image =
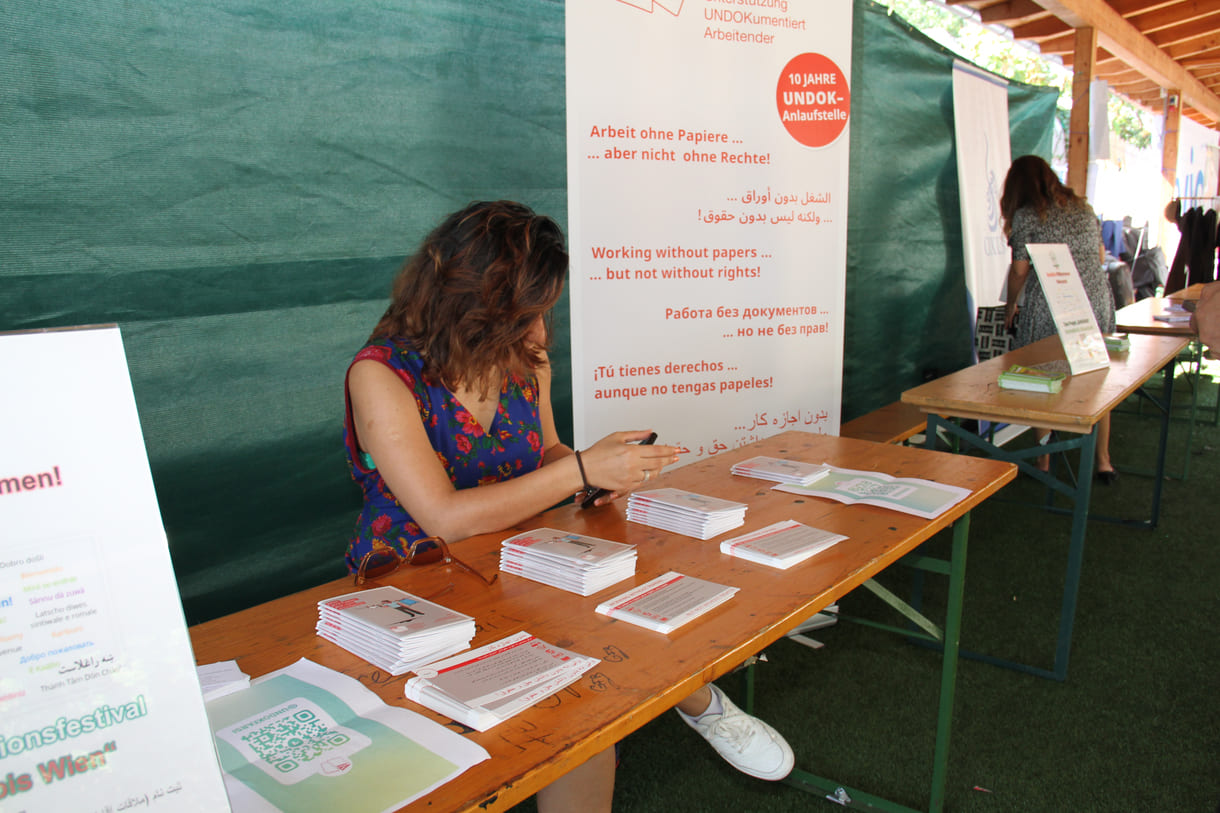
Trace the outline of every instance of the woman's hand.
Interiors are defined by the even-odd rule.
[[[1004,326],[1006,331],[1011,330],[1012,326],[1014,323],[1019,309],[1016,303],[1013,302],[1006,305],[1005,310],[1005,317]]]
[[[597,500],[598,505],[611,501],[620,494],[637,488],[659,474],[665,466],[678,461],[678,447],[663,445],[639,445],[639,441],[645,440],[651,433],[646,430],[614,433],[603,438],[588,449],[581,452],[581,458],[589,485],[607,489],[613,493]]]

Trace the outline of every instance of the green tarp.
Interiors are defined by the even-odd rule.
[[[513,197],[566,223],[563,3],[533,0],[504,4],[448,0],[417,2],[220,0],[204,3],[100,0],[92,5],[50,0],[0,7],[0,311],[0,330],[117,322],[121,326],[153,475],[188,620],[196,622],[338,576],[346,538],[359,502],[341,450],[342,378],[348,362],[382,311],[391,279],[405,255],[441,215],[475,199]],[[855,14],[844,419],[891,400],[930,370],[946,371],[969,363],[952,135],[950,55],[872,5],[860,4]],[[1049,151],[1055,92],[1016,86],[1009,91],[1014,154]],[[562,436],[571,434],[567,300],[557,309],[556,408]]]

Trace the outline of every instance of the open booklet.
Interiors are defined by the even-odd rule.
[[[918,478],[898,478],[878,472],[852,470],[828,466],[829,475],[808,486],[784,484],[774,486],[773,490],[809,496],[830,498],[846,504],[860,503],[899,511],[926,518],[935,518],[968,496],[971,492],[967,489]]]

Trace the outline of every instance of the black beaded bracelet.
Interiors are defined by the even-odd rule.
[[[587,479],[586,474],[581,457],[581,454],[579,450],[574,450],[576,460],[584,486],[585,492],[589,491],[591,487]]]

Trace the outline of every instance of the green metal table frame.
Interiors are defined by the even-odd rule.
[[[1185,367],[1186,380],[1191,389],[1191,396],[1187,431],[1182,466],[1180,472],[1166,475],[1173,479],[1186,480],[1188,477],[1193,444],[1194,431],[1199,420],[1199,408],[1198,404],[1202,383],[1202,371],[1204,352],[1204,346],[1195,337],[1175,361]],[[1208,422],[1213,426],[1220,426],[1220,394]],[[1145,471],[1131,470],[1132,474],[1150,474]]]
[[[1142,387],[1137,391],[1160,410],[1162,417],[1154,477],[1150,515],[1146,520],[1093,514],[1089,512],[1096,441],[1096,426],[1088,433],[1057,438],[1046,444],[1015,450],[996,446],[987,439],[965,428],[957,421],[932,414],[928,416],[927,447],[933,448],[941,432],[953,440],[953,448],[960,452],[960,444],[965,444],[993,458],[1015,463],[1021,472],[1032,477],[1047,486],[1046,511],[1071,514],[1071,528],[1053,664],[1049,669],[964,649],[958,649],[960,656],[1058,681],[1066,681],[1083,560],[1086,532],[1089,521],[1113,522],[1133,527],[1152,529],[1158,524],[1172,406],[1174,360],[1162,368],[1163,383],[1161,398],[1156,398]],[[1063,480],[1057,476],[1059,453],[1079,449],[1080,462],[1074,476],[1070,470]],[[1053,464],[1050,472],[1043,472],[1034,466],[1034,459],[1043,454],[1050,454]],[[1057,493],[1071,500],[1071,509],[1063,509],[1053,504]],[[917,609],[920,605],[920,583],[918,578],[913,589],[912,603]]]
[[[929,643],[940,649],[942,661],[930,795],[927,811],[937,813],[943,811],[958,663],[969,521],[969,512],[953,523],[951,555],[949,561],[913,552],[900,560],[900,564],[949,577],[949,584],[945,618],[943,628],[871,578],[861,585],[904,616],[912,626],[896,626],[840,614],[838,618],[893,632],[907,638]],[[841,806],[856,809],[890,811],[897,813],[915,813],[916,809],[876,796],[834,780],[814,775],[797,768],[783,782],[806,792],[822,795]],[[748,669],[746,676],[746,709],[753,711],[754,669]]]

